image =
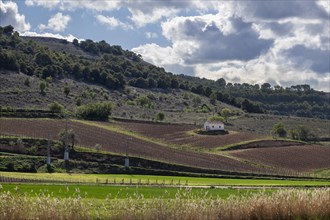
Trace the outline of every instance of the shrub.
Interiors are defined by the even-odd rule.
[[[80,107],[77,108],[77,116],[80,118],[90,120],[97,120],[106,121],[111,114],[113,107],[112,103],[108,102],[104,103],[96,103],[84,105]]]
[[[280,137],[286,137],[287,135],[287,131],[282,123],[278,123],[274,125],[272,131],[273,135]]]
[[[64,112],[64,108],[63,105],[62,105],[57,102],[54,102],[50,104],[49,103],[48,107],[51,112],[58,113],[62,113]]]
[[[294,129],[290,130],[290,134],[291,138],[296,140],[307,141],[311,139],[316,139],[316,135],[311,132],[310,129],[304,126],[300,126],[296,129]]]
[[[210,117],[209,116],[208,121],[219,121],[224,122],[224,118],[220,116],[215,115]]]
[[[163,121],[165,118],[165,114],[163,112],[159,112],[158,114],[157,112],[156,119],[158,121]]]
[[[39,86],[41,94],[42,92],[43,94],[46,87],[46,83],[44,82],[40,82]]]
[[[68,85],[66,84],[64,87],[64,93],[66,96],[66,98],[69,94],[70,93],[70,89]]]
[[[227,121],[228,117],[232,114],[231,110],[228,108],[223,108],[221,111],[221,117],[222,115],[227,123]]]
[[[153,104],[149,97],[147,96],[139,96],[141,97],[137,98],[136,102],[141,106],[143,107],[145,106],[149,108],[153,108]]]
[[[26,78],[24,82],[25,87],[26,86],[30,86],[30,83],[29,78]]]

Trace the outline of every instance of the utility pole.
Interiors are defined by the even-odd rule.
[[[66,114],[65,119],[65,132],[64,147],[64,161],[66,164],[69,160],[69,155],[68,142],[67,144],[68,140],[68,119]]]
[[[126,169],[129,168],[129,164],[128,149],[128,143],[129,137],[126,141],[126,154],[125,163],[125,167]]]
[[[50,166],[51,164],[51,157],[50,153],[51,149],[49,148],[51,148],[50,139],[50,135],[48,135],[47,148],[47,161],[46,159],[47,166]]]

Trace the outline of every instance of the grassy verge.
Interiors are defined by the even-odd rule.
[[[231,196],[225,199],[221,198],[213,198],[206,195],[199,196],[192,193],[191,189],[187,189],[180,192],[176,193],[175,198],[171,199],[157,198],[147,199],[141,194],[128,195],[124,198],[118,198],[98,200],[93,199],[83,198],[78,194],[70,198],[59,198],[43,193],[33,196],[25,194],[6,192],[0,192],[0,219],[165,219],[178,219],[182,220],[189,219],[330,219],[330,189],[318,190],[281,190],[273,192],[270,197],[269,192],[264,192],[254,193],[248,196]]]
[[[330,169],[319,169],[321,170],[317,170],[310,174],[312,174],[312,176],[322,178],[329,178],[330,176]]]
[[[257,139],[246,141],[241,142],[227,145],[219,147],[214,148],[210,151],[216,152],[229,150],[237,148],[238,150],[240,146],[243,146],[248,144],[257,143],[263,141],[268,141],[272,140],[277,141],[285,141],[294,143],[307,144],[306,142],[296,140],[286,139],[278,139],[280,138],[275,139],[271,137],[267,138]]]
[[[174,185],[203,186],[273,186],[330,186],[330,181],[297,180],[287,180],[265,179],[241,179],[219,178],[186,177],[178,176],[165,176],[143,175],[108,174],[78,174],[56,173],[48,174],[50,173],[25,173],[5,172],[1,172],[0,176],[6,177],[39,180],[71,182],[92,183],[107,183],[105,182],[120,184],[124,182],[124,184],[136,184],[139,182],[146,185],[150,185],[154,184],[159,185],[165,184],[166,185]]]

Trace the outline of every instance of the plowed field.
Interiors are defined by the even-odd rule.
[[[254,166],[224,156],[195,152],[178,150],[162,145],[131,137],[115,132],[110,131],[105,129],[87,125],[77,122],[70,121],[68,124],[69,129],[73,129],[78,136],[79,140],[79,145],[87,147],[91,147],[98,143],[102,145],[102,149],[105,150],[116,153],[125,153],[127,145],[129,154],[132,155],[184,165],[213,169],[237,171],[257,171]],[[0,133],[5,134],[12,134],[28,136],[40,138],[45,138],[49,137],[53,139],[58,139],[57,135],[61,129],[65,128],[65,120],[43,120],[21,119],[0,119]]]
[[[330,168],[330,147],[325,146],[311,145],[306,145],[302,146],[296,146],[278,147],[258,148],[238,150],[231,151],[230,154],[233,156],[256,163],[263,164],[283,169],[287,169],[299,171],[310,171],[316,169],[326,168]]]
[[[186,145],[203,148],[213,148],[251,140],[265,138],[266,136],[254,133],[244,132],[232,132],[226,135],[202,135],[191,132],[197,127],[190,125],[170,125],[137,123],[125,122],[118,122],[118,125],[127,130],[133,131],[146,136],[159,139],[169,144]]]

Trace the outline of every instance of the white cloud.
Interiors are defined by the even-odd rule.
[[[30,7],[34,6],[38,6],[43,7],[50,9],[59,9],[63,11],[70,11],[78,9],[85,9],[90,10],[96,12],[101,12],[118,10],[122,8],[127,8],[131,14],[129,17],[132,21],[137,27],[142,27],[146,25],[151,23],[155,23],[160,20],[164,18],[168,18],[178,14],[181,10],[187,10],[191,6],[193,6],[193,1],[187,1],[165,0],[153,1],[137,0],[133,1],[119,0],[115,1],[103,0],[86,0],[82,1],[62,0],[47,1],[33,0],[25,0],[25,4]]]
[[[153,32],[146,32],[145,35],[148,39],[154,39],[158,38],[158,34]]]
[[[68,15],[63,15],[63,14],[59,12],[53,16],[48,20],[48,24],[47,25],[41,24],[38,26],[40,30],[44,30],[46,29],[51,30],[57,32],[63,32],[66,28],[68,24],[71,19],[72,18]]]
[[[129,7],[129,10],[131,13],[132,14],[130,19],[134,22],[137,27],[142,27],[148,24],[155,23],[162,19],[163,18],[172,17],[177,14],[178,14],[179,10],[175,9],[163,8],[155,8],[150,11],[146,12],[146,13],[140,9],[132,8]]]
[[[142,54],[145,60],[157,65],[162,66],[172,64],[183,64],[183,60],[178,55],[171,47],[160,47],[159,45],[152,43],[154,44],[148,44],[135,48],[132,49],[132,51],[138,54]]]
[[[124,23],[113,17],[106,16],[102,15],[97,15],[96,17],[98,21],[102,24],[107,25],[110,29],[114,29],[119,27],[125,30],[128,30],[134,28],[131,25],[127,24]]]
[[[28,6],[42,6],[48,8],[52,8],[60,4],[61,2],[61,0],[44,1],[34,0],[25,0],[25,4]]]
[[[176,69],[184,71],[191,70],[191,75],[213,79],[224,78],[228,81],[237,82],[259,83],[270,82],[285,86],[296,84],[308,84],[317,89],[329,91],[330,79],[330,67],[329,63],[330,57],[330,21],[324,13],[328,13],[326,5],[313,2],[291,1],[287,3],[271,2],[271,5],[257,2],[241,2],[232,1],[228,2],[207,2],[214,8],[218,8],[218,12],[214,14],[204,14],[197,16],[171,18],[162,23],[163,36],[169,40],[172,45],[165,48],[155,45],[142,45],[132,50],[140,53],[146,60],[169,69]],[[207,11],[210,6],[206,6],[203,10]]]
[[[320,5],[318,6],[324,10],[329,14],[330,14],[330,0],[320,0],[318,2],[317,0],[317,4]]]
[[[8,1],[10,2],[4,2],[1,0],[0,1],[0,24],[1,26],[12,25],[16,30],[21,31],[25,31],[29,30],[31,26],[30,25],[29,23],[25,21],[25,16],[20,14],[19,15],[17,4],[14,2]]]
[[[24,32],[19,34],[22,36],[37,37],[46,37],[51,38],[64,39],[70,42],[71,42],[75,39],[79,40],[77,41],[82,41],[85,39],[81,39],[74,36],[70,34],[69,34],[65,36],[60,34],[46,33],[29,32]]]
[[[97,1],[93,0],[76,1],[70,0],[50,0],[46,1],[34,0],[25,0],[25,4],[28,6],[32,7],[33,6],[37,6],[44,7],[49,9],[53,9],[57,8],[63,11],[72,11],[78,9],[87,9],[95,11],[110,11],[116,9],[117,9],[120,4],[120,1],[98,0]]]
[[[184,17],[177,17],[162,24],[163,32],[164,36],[173,42],[173,49],[177,50],[187,63],[196,64],[201,63],[205,63],[224,60],[251,60],[270,48],[272,40],[261,39],[256,31],[252,27],[252,23],[247,23],[238,18],[234,17],[228,18],[223,22],[224,18],[219,15],[204,15],[206,16]]]

